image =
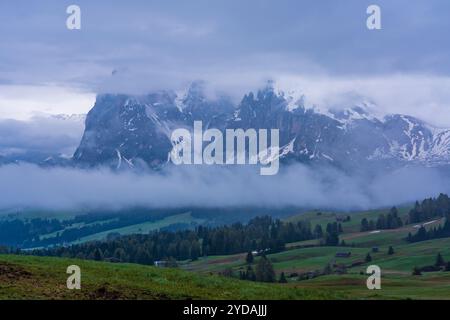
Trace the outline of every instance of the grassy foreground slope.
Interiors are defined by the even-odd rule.
[[[266,284],[243,281],[212,275],[201,275],[176,269],[164,269],[148,266],[129,264],[120,264],[59,258],[5,255],[0,255],[0,299],[153,299],[320,299],[341,299],[347,297],[342,293],[338,293],[325,289],[308,289],[285,286],[278,284]],[[68,266],[73,264],[77,265],[81,268],[82,276],[81,290],[68,290],[66,286],[67,275],[66,270]]]

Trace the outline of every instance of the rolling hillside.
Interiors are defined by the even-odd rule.
[[[154,267],[128,264],[117,264],[59,258],[52,258],[6,255],[0,255],[0,300],[9,299],[136,299],[156,300],[167,299],[302,299],[328,299],[345,298],[345,295],[327,290],[306,289],[287,287],[277,284],[265,284],[248,282],[211,275],[206,276],[175,269],[163,269]],[[81,283],[81,290],[67,290],[66,285],[66,268],[73,264],[80,266],[82,274]]]
[[[277,280],[283,272],[287,279],[287,283],[261,283],[239,279],[239,274],[247,269],[246,252],[226,255],[212,255],[194,260],[178,261],[178,268],[160,268],[135,264],[102,262],[63,258],[8,255],[0,255],[0,299],[243,299],[300,299],[450,299],[450,271],[424,272],[420,275],[411,275],[414,268],[434,265],[439,252],[446,261],[450,261],[450,237],[413,243],[406,242],[407,233],[415,233],[422,224],[428,229],[436,227],[444,222],[445,218],[434,218],[419,224],[412,223],[394,229],[360,232],[362,218],[374,220],[382,214],[387,214],[389,209],[342,213],[312,211],[287,217],[285,221],[296,223],[300,221],[320,225],[325,229],[328,223],[340,222],[343,231],[338,237],[346,242],[346,246],[326,246],[318,239],[287,243],[285,250],[267,255],[273,266]],[[73,264],[80,265],[82,272],[82,291],[71,291],[66,288],[66,267]],[[366,286],[366,268],[370,265],[379,265],[382,273],[382,290],[368,290]],[[193,218],[188,214],[181,214],[154,222],[124,229],[128,233],[140,233],[138,228],[149,227],[153,228],[176,222],[173,218]],[[400,217],[406,221],[409,208],[405,207],[398,210]],[[322,273],[327,266],[332,266],[332,272]],[[261,258],[255,255],[254,268]],[[337,253],[348,253],[343,257],[336,257]],[[372,261],[365,261],[368,253]],[[394,251],[389,254],[391,245]]]
[[[359,232],[359,226],[362,218],[376,218],[381,212],[386,214],[387,210],[376,210],[351,214],[351,220],[342,223],[344,233],[339,237],[347,242],[348,246],[319,246],[319,240],[310,240],[287,244],[285,251],[267,255],[273,266],[278,277],[284,271],[288,281],[287,286],[299,288],[310,288],[331,290],[336,293],[344,293],[349,297],[356,299],[450,299],[450,272],[441,271],[424,273],[419,276],[412,276],[412,268],[434,265],[438,252],[442,255],[446,261],[450,261],[450,238],[438,239],[414,243],[408,243],[405,239],[409,232],[413,233],[417,232],[417,225],[411,224],[392,230],[379,230],[368,232]],[[235,275],[247,268],[246,253],[233,255],[201,258],[197,261],[188,261],[180,265],[183,269],[203,274],[220,273],[230,268]],[[309,212],[288,218],[287,221],[301,221],[308,220],[313,224],[325,224],[340,218],[342,214]],[[370,265],[378,265],[382,272],[382,289],[374,291],[366,289],[366,268]],[[322,271],[329,264],[343,267],[345,271],[311,278],[299,281],[298,276]],[[442,223],[443,219],[436,219],[424,223],[427,229],[434,227]],[[336,257],[336,253],[349,252],[350,257]],[[365,259],[368,252],[373,260],[367,263]],[[389,245],[394,247],[393,255],[388,254]],[[408,210],[404,209],[399,210],[402,217]],[[258,263],[259,257],[255,257],[254,265]]]

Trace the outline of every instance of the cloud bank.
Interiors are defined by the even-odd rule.
[[[295,89],[303,92],[311,103],[324,107],[348,102],[349,95],[356,94],[376,102],[382,113],[403,113],[413,115],[439,126],[450,126],[450,42],[445,41],[450,25],[448,17],[450,2],[446,0],[434,0],[419,2],[404,0],[377,0],[382,12],[382,30],[370,31],[366,28],[366,9],[373,2],[368,0],[349,0],[344,3],[331,0],[313,1],[285,0],[227,0],[161,1],[131,0],[125,3],[106,1],[77,0],[82,12],[82,30],[72,32],[66,29],[66,7],[72,2],[55,0],[33,2],[22,0],[3,0],[0,4],[0,30],[6,30],[0,43],[0,118],[25,119],[34,110],[55,113],[85,113],[93,104],[95,93],[145,93],[162,89],[178,90],[185,87],[193,80],[204,79],[216,89],[231,94],[238,100],[247,92],[261,87],[267,79],[285,79],[298,84]]]
[[[43,168],[31,165],[9,165],[0,167],[0,209],[27,208],[64,209],[116,209],[139,206],[159,208],[194,207],[257,207],[280,208],[291,206],[306,208],[329,208],[346,210],[357,209],[365,209],[400,204],[450,191],[449,179],[436,169],[428,168],[407,168],[377,176],[371,179],[360,177],[352,177],[331,169],[312,169],[299,164],[283,168],[278,175],[269,177],[260,176],[251,168],[179,167],[157,173],[138,174],[131,172],[114,173],[106,169],[85,170],[62,168]]]
[[[76,115],[72,117],[59,117],[44,115],[39,115],[25,121],[10,119],[0,119],[0,156],[8,156],[14,154],[36,153],[51,154],[60,154],[71,157],[78,146],[84,130],[84,117]]]
[[[295,91],[304,94],[306,105],[326,110],[352,107],[356,104],[363,102],[374,104],[370,111],[381,117],[388,114],[403,114],[413,116],[435,126],[442,127],[450,127],[450,77],[423,75],[414,75],[394,74],[389,76],[359,77],[300,76],[288,75],[276,78],[277,85],[286,92]]]
[[[366,0],[349,0],[344,3],[328,0],[317,1],[279,0],[249,0],[244,2],[236,0],[155,1],[133,0],[124,3],[101,0],[97,1],[77,0],[82,12],[82,29],[78,32],[70,32],[65,27],[67,1],[47,0],[36,2],[21,0],[5,0],[0,3],[0,29],[5,30],[0,47],[0,82],[28,84],[58,83],[95,87],[115,70],[147,71],[153,74],[157,84],[159,74],[172,74],[177,81],[182,74],[194,76],[193,72],[213,73],[230,69],[248,71],[275,69],[279,72],[290,70],[298,74],[323,70],[333,75],[383,75],[398,72],[449,75],[450,65],[448,58],[450,46],[445,40],[450,24],[447,14],[450,6],[447,0],[433,0],[424,2],[377,0],[382,10],[382,30],[373,33],[366,28],[366,9],[373,2]]]

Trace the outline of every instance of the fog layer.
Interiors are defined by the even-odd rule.
[[[347,175],[332,169],[313,169],[299,164],[281,168],[277,176],[260,176],[255,168],[243,167],[222,168],[210,167],[178,167],[155,173],[112,172],[107,169],[85,170],[66,168],[43,168],[27,164],[0,166],[0,209],[25,208],[70,209],[118,209],[137,206],[164,208],[186,207],[191,206],[208,207],[250,206],[278,208],[288,206],[295,206],[307,208],[365,209],[399,204],[450,191],[449,179],[436,169],[428,168],[406,168],[379,175],[371,179]]]

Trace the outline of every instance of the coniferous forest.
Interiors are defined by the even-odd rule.
[[[200,226],[194,230],[172,231],[158,231],[147,234],[139,234],[124,236],[118,236],[111,240],[90,242],[66,247],[62,246],[43,250],[33,250],[32,254],[88,259],[139,263],[144,264],[151,264],[159,260],[183,260],[190,259],[194,260],[201,256],[216,255],[224,255],[251,251],[270,252],[278,252],[284,250],[286,243],[313,239],[319,237],[324,237],[324,241],[330,245],[335,245],[339,243],[337,225],[330,224],[325,233],[312,232],[310,224],[306,222],[288,223],[266,216],[253,218],[246,224],[238,223],[212,228]]]

